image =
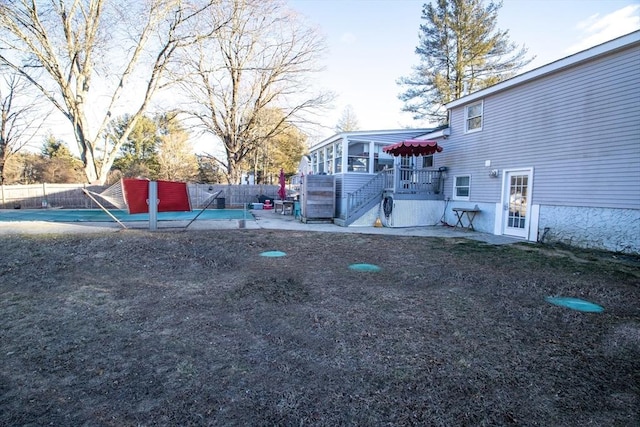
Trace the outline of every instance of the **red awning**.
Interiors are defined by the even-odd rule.
[[[406,140],[392,145],[383,147],[382,150],[394,156],[400,156],[404,157],[415,156],[421,156],[430,155],[442,151],[442,147],[438,145],[436,141],[430,140]]]

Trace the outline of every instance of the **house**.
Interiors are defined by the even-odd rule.
[[[412,138],[435,140],[443,149],[424,165],[406,164],[420,159],[394,159],[393,168],[426,166],[431,172],[437,172],[442,191],[437,193],[406,192],[397,180],[385,184],[382,192],[363,190],[367,183],[357,189],[343,184],[336,197],[343,200],[342,210],[336,212],[337,222],[346,225],[370,225],[383,208],[387,226],[433,225],[443,222],[453,225],[458,221],[453,208],[478,210],[473,223],[475,230],[532,241],[561,242],[581,247],[603,249],[628,253],[640,253],[640,30],[525,73],[447,104],[449,123],[447,128],[425,130]],[[348,196],[344,192],[366,192],[375,202],[364,212],[360,211],[357,219],[345,217]],[[383,179],[374,177],[391,173],[368,168],[369,182]]]
[[[345,132],[334,135],[311,148],[310,153],[310,166],[313,174],[329,174],[335,177],[336,212],[334,222],[342,226],[357,225],[371,225],[376,219],[377,209],[382,200],[384,191],[389,190],[399,197],[413,193],[415,198],[434,199],[432,184],[419,190],[411,190],[400,187],[394,189],[394,174],[401,168],[406,172],[411,168],[431,168],[424,173],[433,175],[430,180],[435,183],[440,172],[432,169],[433,155],[420,158],[404,159],[405,165],[382,149],[403,140],[411,140],[426,134],[445,132],[428,128],[423,129],[411,129]],[[436,199],[443,199],[440,194]]]

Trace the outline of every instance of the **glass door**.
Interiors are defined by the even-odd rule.
[[[531,177],[531,170],[525,171],[510,171],[506,172],[505,181],[505,186],[503,198],[504,219],[503,230],[503,234],[526,238],[528,236],[529,226],[528,215],[529,217],[529,204]]]

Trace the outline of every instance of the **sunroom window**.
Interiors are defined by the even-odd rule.
[[[469,105],[465,107],[465,132],[473,132],[482,130],[483,120],[483,102],[482,101]]]
[[[374,151],[374,172],[379,172],[387,168],[393,168],[394,164],[394,157],[387,153],[381,149],[386,145],[380,144],[375,144]]]
[[[335,160],[335,172],[338,173],[342,172],[342,142],[340,142],[335,144],[336,157]]]
[[[333,163],[333,145],[327,147],[327,155],[326,166],[325,170],[328,174],[332,174],[334,172]]]
[[[358,142],[350,142],[348,150],[348,171],[355,172],[361,172],[365,173],[369,172],[369,154],[368,150],[369,144],[362,143]]]
[[[318,173],[322,174],[323,173],[325,172],[325,165],[324,148],[323,148],[319,150],[318,165]]]

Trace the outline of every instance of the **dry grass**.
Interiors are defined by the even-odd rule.
[[[332,425],[559,425],[568,426],[601,425],[640,425],[640,270],[637,258],[527,245],[491,246],[471,241],[344,234],[231,230],[204,232],[164,232],[126,231],[104,235],[0,237],[0,342],[0,425]],[[544,298],[553,295],[581,297],[605,306],[604,313],[584,313],[549,305]],[[352,271],[347,267],[354,263],[374,263],[383,268],[377,273]],[[260,257],[267,249],[287,252],[283,258]]]

